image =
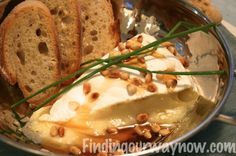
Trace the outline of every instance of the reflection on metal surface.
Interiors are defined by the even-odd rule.
[[[205,34],[191,35],[187,37],[174,40],[179,51],[181,55],[185,55],[190,61],[191,65],[189,70],[204,70],[223,69],[228,71],[229,75],[218,77],[219,76],[211,77],[196,77],[197,81],[201,88],[201,92],[205,98],[199,99],[196,109],[186,117],[185,121],[182,122],[182,126],[169,138],[169,141],[176,139],[176,141],[182,141],[195,133],[212,120],[213,118],[222,106],[226,96],[228,95],[233,78],[229,76],[232,72],[232,59],[228,51],[227,46],[222,37],[223,36],[217,36],[215,32],[209,35]],[[206,24],[208,19],[196,10],[181,1],[171,0],[112,0],[116,7],[114,7],[120,19],[121,25],[121,31],[122,39],[125,40],[140,32],[145,32],[156,37],[157,39],[164,36],[168,30],[174,26],[179,21],[187,21],[196,24]],[[1,80],[0,83],[0,101],[1,105],[0,109],[8,109],[11,103],[21,97],[18,87],[10,87],[5,81]],[[40,148],[33,147],[27,144],[19,144],[6,138],[1,136],[1,140],[16,147],[33,153],[37,153],[41,155],[46,154],[39,151]],[[229,121],[230,118],[221,115],[218,119],[222,121]],[[152,151],[145,151],[139,154],[146,154]],[[11,10],[6,10],[5,14],[10,11]],[[205,119],[209,114],[209,117],[206,121]],[[10,6],[9,9],[14,7]],[[232,122],[231,122],[235,123],[235,119]]]
[[[229,116],[221,114],[216,118],[216,120],[226,123],[233,125],[235,125],[236,127],[236,117],[235,116],[233,117],[234,116]]]

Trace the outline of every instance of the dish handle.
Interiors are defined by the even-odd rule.
[[[236,116],[232,116],[221,114],[219,114],[216,118],[217,121],[223,122],[228,124],[235,125],[236,127]],[[234,77],[236,77],[236,69],[234,72]]]

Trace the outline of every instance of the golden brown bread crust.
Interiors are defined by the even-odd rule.
[[[76,0],[66,0],[62,1],[56,0],[38,0],[44,3],[49,9],[54,18],[54,19],[58,33],[59,48],[61,57],[61,73],[62,77],[65,77],[72,73],[73,73],[79,69],[82,55],[81,42],[81,30],[80,13],[80,9],[79,2]]]
[[[217,23],[221,23],[221,22],[223,18],[219,10],[212,4],[211,0],[188,0],[190,3],[199,9],[209,17],[213,22]]]
[[[5,8],[9,2],[11,0],[3,0],[0,4],[0,18],[1,18],[5,10]]]
[[[57,38],[55,26],[51,16],[50,12],[46,6],[42,3],[37,1],[28,1],[20,4],[12,10],[12,11],[7,17],[1,25],[0,30],[0,72],[3,78],[8,81],[11,85],[15,85],[18,82],[19,87],[22,91],[25,97],[30,95],[33,93],[29,93],[25,87],[24,80],[19,79],[19,74],[21,74],[22,73],[18,73],[15,66],[18,66],[17,62],[15,59],[14,62],[15,63],[9,62],[9,58],[7,61],[7,55],[9,55],[9,51],[5,48],[7,48],[6,43],[7,45],[6,37],[9,33],[10,28],[15,25],[18,17],[22,17],[23,14],[27,12],[31,12],[35,10],[39,10],[38,11],[42,17],[43,18],[47,19],[47,22],[48,26],[47,26],[49,33],[49,37],[52,41],[52,46],[55,50],[53,52],[53,56],[55,56],[55,62],[53,62],[55,66],[55,70],[54,75],[50,75],[51,79],[56,81],[59,80],[60,76],[60,57],[57,45]],[[33,104],[37,104],[41,102],[47,98],[48,97],[54,94],[59,90],[59,86],[51,89],[49,91],[39,95],[27,101]],[[12,56],[12,59],[14,59],[14,56]],[[32,58],[35,59],[39,59],[37,58]],[[40,67],[40,64],[37,65]],[[43,87],[45,86],[41,86],[41,88]],[[48,86],[47,82],[46,83]]]
[[[82,9],[81,17],[83,29],[83,56],[82,61],[85,62],[93,59],[102,57],[102,56],[110,51],[114,48],[116,47],[120,40],[119,31],[119,22],[115,19],[111,2],[110,0],[79,0],[79,1],[81,5],[81,11]]]

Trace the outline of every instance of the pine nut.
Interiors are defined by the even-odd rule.
[[[109,71],[107,70],[103,70],[105,71],[101,71],[101,75],[104,75],[102,76],[107,77],[109,75]]]
[[[154,57],[158,59],[162,59],[166,57],[165,56],[157,52],[153,52],[152,55]]]
[[[176,87],[178,82],[177,81],[177,77],[175,75],[171,75],[166,74],[162,75],[158,75],[156,76],[157,78],[158,79],[162,81],[162,82],[166,84],[167,88],[175,88]]]
[[[153,93],[157,91],[157,87],[154,83],[150,83],[149,85],[148,83],[147,89],[148,91]]]
[[[65,133],[65,131],[64,127],[59,127],[58,131],[58,135],[61,137],[64,137]]]
[[[184,57],[180,56],[179,59],[179,60],[181,63],[185,68],[189,67],[189,63]]]
[[[121,72],[120,74],[120,78],[123,80],[127,80],[131,77],[130,76],[127,72]]]
[[[113,50],[113,51],[109,53],[109,57],[113,57],[121,55],[121,52],[119,51]]]
[[[129,40],[128,42],[127,40],[126,47],[127,49],[136,50],[141,48],[142,46],[142,44],[137,41],[133,40]]]
[[[177,54],[177,52],[174,46],[169,46],[168,49],[172,54],[176,56]]]
[[[70,153],[75,155],[78,156],[82,153],[80,149],[79,148],[75,146],[71,146],[70,149]]]
[[[58,127],[56,126],[52,126],[50,130],[50,136],[54,137],[58,136]]]
[[[167,88],[175,88],[176,87],[178,82],[176,81],[178,80],[172,79],[168,79],[170,80],[166,80],[165,85],[166,83]]]
[[[109,134],[117,134],[118,133],[118,129],[115,127],[111,127],[107,128],[106,132]]]
[[[151,128],[154,133],[158,133],[161,129],[161,127],[159,125],[155,123],[156,124],[151,124]]]
[[[146,62],[144,57],[139,57],[138,60],[140,63],[145,64]]]
[[[125,49],[121,51],[122,54],[126,54],[131,52],[130,51],[129,49]]]
[[[164,47],[174,46],[174,44],[170,42],[165,42],[160,45]]]
[[[83,86],[83,91],[85,95],[89,94],[91,91],[91,87],[90,83],[84,83]]]
[[[119,43],[118,47],[119,51],[121,51],[125,50],[125,46],[124,43],[120,42],[122,43]]]
[[[116,79],[120,78],[120,71],[117,69],[113,69],[109,70],[109,72],[108,77],[112,79]]]
[[[141,79],[137,78],[132,78],[131,80],[132,84],[136,85],[134,86],[139,86],[143,85],[143,81]]]
[[[147,73],[145,77],[145,83],[147,83],[147,84],[152,82],[153,78],[152,75],[153,77],[152,73]]]
[[[151,139],[152,138],[152,134],[151,134],[150,130],[145,129],[144,132],[144,134],[143,134],[146,139]]]
[[[169,129],[161,129],[159,132],[160,135],[165,136],[169,135],[171,133]]]
[[[100,96],[99,93],[96,92],[91,94],[91,99],[93,100],[97,100],[99,97]]]
[[[128,84],[127,87],[127,91],[129,95],[130,96],[134,96],[132,95],[136,94],[137,90],[137,87],[131,84]]]
[[[135,126],[134,129],[135,132],[140,136],[144,135],[143,134],[143,132],[139,126]]]
[[[125,61],[124,63],[129,65],[132,64],[137,64],[138,62],[138,58],[136,57],[132,57],[134,58],[131,58]]]
[[[139,35],[137,39],[138,42],[141,43],[143,42],[143,36],[141,35]]]
[[[136,117],[136,120],[138,124],[142,124],[147,122],[149,117],[150,116],[146,113],[140,113],[142,114],[138,114]]]

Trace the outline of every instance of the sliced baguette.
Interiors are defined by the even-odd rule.
[[[212,0],[189,0],[189,2],[197,8],[199,9],[210,18],[211,21],[212,19],[212,22],[218,23],[222,23],[221,22],[223,19],[222,15],[219,9],[215,7],[211,1]]]
[[[61,73],[62,77],[66,77],[67,75],[75,72],[79,67],[81,59],[81,39],[80,17],[80,13],[79,4],[77,0],[39,0],[42,2],[49,8],[54,18],[58,32],[59,42],[59,47],[61,58]]]
[[[79,0],[81,7],[82,22],[83,30],[83,59],[82,57],[83,62],[96,58],[99,58],[105,54],[113,49],[118,44],[120,39],[119,36],[119,29],[117,25],[117,22],[115,21],[112,6],[110,0]]]
[[[6,7],[8,4],[10,0],[4,0],[0,2],[0,18],[2,18],[4,12]]]
[[[1,74],[11,85],[15,85],[18,82],[19,87],[22,91],[25,97],[30,95],[43,87],[48,85],[56,81],[60,78],[60,60],[59,53],[57,45],[57,40],[54,22],[49,10],[44,4],[38,1],[26,1],[21,3],[13,9],[11,13],[5,19],[0,28],[0,68]],[[48,90],[29,100],[29,103],[36,104],[53,94],[58,90],[58,86]]]

